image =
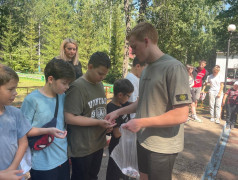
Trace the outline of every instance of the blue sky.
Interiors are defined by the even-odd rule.
[[[230,4],[226,4],[225,7],[226,11],[230,6]]]

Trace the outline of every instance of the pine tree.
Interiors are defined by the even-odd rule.
[[[46,64],[49,61],[56,56],[58,56],[60,52],[60,46],[63,40],[72,36],[73,32],[73,23],[74,23],[71,18],[72,16],[73,9],[71,5],[68,1],[62,0],[48,0],[47,3],[46,10],[48,13],[45,18],[45,20],[42,24],[41,26],[42,38],[42,63]]]
[[[205,0],[199,0],[201,1],[193,0],[189,1],[185,0],[177,0],[173,1],[155,1],[150,7],[150,12],[147,17],[152,17],[151,20],[152,24],[154,24],[158,30],[159,38],[159,47],[165,52],[170,54],[178,59],[184,63],[192,63],[196,64],[200,59],[209,59],[211,54],[214,50],[214,45],[216,41],[214,34],[213,29],[217,27],[218,21],[216,20],[216,16],[219,11],[220,6],[221,2],[216,2],[216,4],[210,4]]]
[[[16,70],[17,70],[16,67],[17,63],[16,54],[17,38],[18,40],[19,35],[16,30],[17,29],[15,24],[12,18],[12,17],[11,13],[7,18],[6,16],[6,26],[4,30],[3,31],[3,35],[1,41],[2,45],[2,49],[1,51],[3,62],[7,65],[11,67]]]
[[[19,49],[19,50],[21,54],[21,62],[18,63],[19,66],[21,66],[23,71],[28,72],[36,72],[37,70],[38,60],[37,47],[38,41],[37,43],[38,38],[37,23],[33,17],[33,15],[31,12],[28,23],[30,23],[25,27],[24,32],[23,32],[25,36],[22,40],[22,45]]]
[[[118,79],[122,78],[122,71],[123,57],[123,53],[124,49],[123,48],[125,37],[125,30],[124,32],[125,23],[121,23],[124,22],[124,15],[122,10],[123,8],[123,4],[119,1],[112,5],[112,12],[111,29],[110,54],[111,62],[112,66],[106,79],[108,82],[113,83],[114,83],[115,80]]]

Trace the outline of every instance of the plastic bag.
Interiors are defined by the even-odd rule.
[[[130,177],[134,178],[139,179],[140,175],[139,174],[137,156],[137,150],[136,137],[136,133],[134,133],[121,127],[120,126],[121,136],[121,137],[118,144],[114,149],[111,154],[111,156],[114,160],[122,172],[124,174]]]
[[[31,151],[29,147],[28,147],[20,163],[21,169],[23,170],[23,174],[25,174],[29,171],[30,171],[32,163],[31,165]]]

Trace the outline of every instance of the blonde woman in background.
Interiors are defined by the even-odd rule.
[[[76,77],[76,79],[83,75],[82,70],[82,66],[78,58],[78,45],[76,41],[72,39],[68,38],[62,41],[60,48],[60,55],[54,58],[57,59],[62,59],[70,63],[74,66]]]
[[[207,84],[210,84],[209,95],[209,99],[210,113],[211,117],[210,121],[213,122],[215,121],[218,125],[220,123],[221,107],[223,96],[223,88],[224,86],[223,81],[224,81],[222,77],[219,72],[220,72],[220,66],[218,65],[216,65],[212,70],[213,73],[207,77],[207,79],[205,84],[203,87],[202,91],[203,93],[205,89]]]

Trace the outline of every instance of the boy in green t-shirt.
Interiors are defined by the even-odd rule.
[[[82,180],[97,179],[97,176],[100,169],[103,152],[103,149],[106,145],[106,132],[111,129],[114,125],[104,119],[107,113],[106,110],[107,99],[106,98],[102,81],[106,76],[111,65],[109,57],[104,52],[95,52],[90,58],[86,74],[74,81],[67,92],[65,102],[65,119],[68,126],[68,154],[71,158],[72,164],[72,173],[71,180],[82,179]]]

